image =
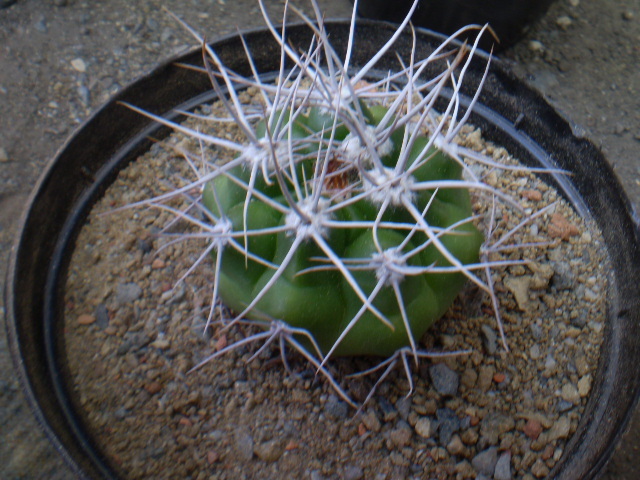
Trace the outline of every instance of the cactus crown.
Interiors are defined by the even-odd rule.
[[[266,330],[242,342],[281,339],[294,346],[323,373],[350,404],[324,364],[330,356],[377,355],[391,358],[380,365],[392,367],[399,358],[418,357],[435,355],[418,349],[417,342],[427,328],[445,312],[467,279],[492,294],[485,240],[474,224],[469,189],[488,190],[496,197],[504,196],[479,180],[464,162],[465,155],[486,163],[493,162],[454,143],[474,104],[459,118],[459,87],[478,44],[458,46],[454,38],[477,27],[467,27],[451,37],[425,59],[415,58],[382,80],[366,82],[367,75],[407,25],[411,12],[386,45],[365,65],[352,74],[349,62],[355,36],[352,29],[345,59],[341,59],[329,41],[318,6],[312,1],[317,21],[313,22],[296,10],[316,34],[307,51],[300,53],[286,43],[284,25],[280,31],[271,23],[260,1],[265,20],[281,48],[283,63],[276,83],[264,84],[258,74],[246,79],[226,69],[214,50],[202,42],[206,69],[231,121],[235,122],[246,140],[236,142],[177,124],[131,107],[205,143],[234,151],[235,159],[223,164],[212,158],[191,185],[144,203],[168,209],[164,201],[198,187],[202,195],[193,202],[195,210],[172,210],[179,217],[199,226],[211,241],[206,251],[214,256],[216,272],[209,325],[217,300],[229,306],[236,316],[224,321],[225,327],[245,321],[262,325]],[[427,81],[421,79],[426,66],[447,57],[442,73]],[[241,103],[237,90],[251,87],[261,99],[260,105]],[[445,87],[454,92],[444,111],[438,112],[433,107]],[[286,56],[294,68],[284,70]],[[213,356],[238,346],[233,344]]]

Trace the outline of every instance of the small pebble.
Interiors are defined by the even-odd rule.
[[[478,378],[478,375],[474,369],[467,368],[463,373],[460,380],[463,386],[465,386],[468,390],[474,387]]]
[[[259,444],[254,447],[253,453],[262,460],[268,463],[271,463],[276,461],[281,457],[284,452],[283,443],[277,440],[273,440],[263,443]]]
[[[146,384],[144,388],[148,393],[152,395],[157,393],[162,390],[162,386],[160,383],[156,382],[153,382]]]
[[[412,437],[412,433],[408,425],[403,421],[399,423],[399,427],[395,429],[390,432],[390,438],[392,442],[396,447],[401,448],[407,446],[410,442]]]
[[[130,282],[132,283],[119,284],[116,288],[116,299],[119,304],[126,304],[131,303],[138,299],[142,294],[142,289],[136,283]]]
[[[506,379],[506,375],[503,373],[497,373],[493,375],[493,380],[496,384],[500,384],[503,383]]]
[[[155,258],[157,259],[154,259],[151,265],[151,268],[155,270],[164,268],[166,266],[165,262],[161,259],[159,258]]]
[[[444,363],[439,363],[429,367],[429,372],[433,385],[441,395],[455,395],[457,392],[459,384],[459,379],[457,373],[452,370]]]
[[[0,163],[8,162],[9,161],[9,157],[7,152],[4,147],[0,147]]]
[[[540,191],[536,190],[526,190],[522,192],[522,196],[527,199],[531,201],[537,202],[542,200],[542,194]]]
[[[442,408],[437,410],[436,414],[439,425],[438,428],[440,445],[446,446],[450,441],[454,433],[458,432],[460,428],[460,420],[455,411],[448,408]]]
[[[568,383],[562,386],[561,395],[562,399],[575,405],[580,402],[580,396],[578,390],[572,383]]]
[[[531,40],[528,45],[530,50],[536,53],[540,53],[544,51],[544,46],[540,41],[536,40]]]
[[[238,454],[243,460],[247,461],[251,460],[254,454],[253,449],[254,442],[251,436],[247,432],[241,431],[236,431],[234,437],[235,447]]]
[[[86,72],[87,67],[86,66],[85,62],[80,58],[76,58],[76,59],[71,60],[71,64],[72,68],[78,72],[82,73]]]
[[[220,460],[220,455],[214,450],[211,450],[207,451],[207,464],[212,465]]]
[[[488,391],[492,384],[493,376],[495,372],[493,366],[489,365],[483,365],[480,369],[478,377],[478,381],[477,385],[479,389],[483,392]]]
[[[515,425],[515,421],[509,416],[501,413],[493,412],[487,415],[481,422],[480,427],[480,433],[482,438],[490,445],[494,445],[498,444],[501,435],[514,429]]]
[[[463,453],[465,449],[465,447],[459,435],[453,435],[450,440],[446,447],[447,451],[452,455],[459,455]]]
[[[473,458],[471,463],[478,473],[485,475],[490,478],[493,475],[498,458],[498,449],[495,447],[491,447],[486,450],[482,451]]]
[[[34,23],[34,28],[38,31],[42,33],[46,33],[48,30],[46,21],[45,17],[39,17],[41,18]]]
[[[578,382],[578,392],[581,398],[585,398],[589,393],[591,389],[592,379],[591,375],[584,375]]]
[[[536,440],[542,432],[543,428],[541,423],[534,419],[529,419],[525,425],[523,431],[527,437],[533,440]]]
[[[554,423],[549,431],[548,430],[547,437],[548,441],[551,442],[560,438],[567,438],[569,434],[570,430],[570,422],[567,416],[563,415]]]
[[[91,96],[89,88],[84,85],[80,85],[77,90],[81,101],[85,106],[89,106],[90,104],[90,100]]]
[[[96,321],[96,317],[92,315],[88,314],[81,314],[80,316],[79,314],[77,321],[79,325],[88,325],[92,324]]]
[[[96,318],[97,324],[100,328],[105,329],[109,326],[110,319],[108,310],[105,304],[101,302],[96,308],[94,313]]]
[[[348,415],[348,406],[345,402],[341,401],[335,396],[331,395],[328,400],[324,407],[325,414],[332,418],[337,419],[346,419]]]
[[[359,480],[364,478],[364,473],[362,468],[358,466],[354,465],[347,465],[344,470],[343,475],[344,480]]]
[[[540,358],[541,355],[539,346],[537,344],[533,344],[535,345],[532,345],[529,351],[529,355],[531,359],[535,360],[539,358]]]
[[[564,15],[559,17],[556,20],[556,24],[564,30],[566,30],[568,27],[572,25],[572,21],[570,17],[568,16]]]
[[[493,328],[487,325],[482,325],[481,330],[483,337],[483,344],[488,354],[492,355],[496,353],[497,347],[497,335]]]
[[[319,470],[313,470],[310,475],[310,480],[325,480],[325,478]]]
[[[419,419],[416,423],[414,427],[415,430],[418,435],[424,438],[430,438],[432,434],[432,428],[430,419],[424,417]]]
[[[372,431],[378,433],[381,429],[381,424],[375,413],[371,411],[362,416],[362,421],[366,428]]]
[[[546,465],[542,459],[537,459],[531,468],[531,473],[537,478],[542,478],[546,477],[549,473],[549,469]]]
[[[508,451],[500,455],[495,466],[494,477],[493,475],[494,480],[511,480],[511,455]]]

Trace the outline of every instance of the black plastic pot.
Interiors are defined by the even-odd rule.
[[[69,398],[71,390],[65,379],[65,356],[61,336],[64,279],[73,243],[93,202],[103,193],[120,169],[151,146],[147,136],[162,137],[169,132],[119,104],[126,101],[160,115],[175,116],[174,109],[187,109],[214,98],[207,76],[182,67],[176,63],[201,65],[200,48],[164,65],[125,89],[90,118],[63,146],[39,181],[31,197],[10,261],[6,286],[7,327],[11,352],[28,398],[43,429],[80,478],[117,478],[111,465],[90,439]],[[528,164],[554,166],[570,171],[573,175],[544,179],[555,183],[583,216],[594,219],[602,230],[611,259],[610,310],[598,373],[582,420],[550,477],[562,479],[591,479],[604,467],[624,429],[636,402],[640,384],[640,241],[627,199],[606,160],[593,144],[575,133],[571,125],[546,103],[542,96],[512,75],[495,60],[471,122],[481,127],[485,135]],[[244,35],[257,68],[267,79],[276,75],[280,60],[279,49],[267,31],[256,31]],[[393,33],[390,25],[365,21],[358,25],[358,39],[352,63],[357,66],[368,60]],[[228,67],[243,75],[252,75],[238,36],[218,40],[213,46]],[[335,21],[326,26],[336,50],[345,50],[349,24]],[[472,95],[485,68],[486,57],[479,55],[468,71],[465,94]],[[418,31],[418,58],[424,58],[443,38],[427,31]],[[289,28],[289,42],[305,50],[312,32],[303,25]],[[379,74],[398,67],[398,59],[391,53],[379,63]],[[395,49],[406,57],[412,42],[410,34],[400,38]]]
[[[471,24],[483,25],[488,23],[497,35],[499,43],[487,34],[480,45],[487,50],[494,46],[494,50],[498,51],[512,45],[524,35],[531,24],[537,20],[543,15],[554,0],[421,0],[412,17],[414,25],[426,28],[449,35],[462,27]],[[413,4],[414,0],[358,0],[358,14],[366,18],[399,23],[403,20]]]

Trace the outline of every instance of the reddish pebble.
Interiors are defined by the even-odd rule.
[[[81,325],[89,325],[95,322],[96,321],[96,317],[92,315],[88,314],[81,314],[83,315],[79,315],[77,322]]]
[[[522,196],[528,200],[537,202],[541,200],[542,200],[542,194],[540,191],[536,190],[526,190],[522,192]]]
[[[162,389],[162,385],[160,383],[156,382],[151,382],[144,387],[147,392],[152,395],[157,393]]]
[[[493,377],[494,382],[499,384],[505,381],[506,377],[507,376],[503,373],[495,373]]]
[[[161,289],[163,293],[167,291],[171,290],[172,286],[170,283],[166,283],[166,282],[162,284]]]
[[[539,421],[533,419],[529,419],[525,425],[523,431],[527,437],[533,440],[537,439],[541,433],[543,428]]]
[[[226,335],[223,334],[217,339],[215,349],[216,347],[216,351],[218,351],[224,349],[227,345],[228,344]]]
[[[473,426],[477,426],[480,422],[480,418],[472,415],[471,417],[470,415],[470,425]]]
[[[358,432],[359,436],[361,436],[368,432],[364,424],[362,423],[361,422],[358,426]]]
[[[207,452],[207,461],[210,465],[215,463],[219,461],[220,457],[220,455],[215,451],[211,450]]]
[[[551,221],[548,227],[548,233],[550,237],[555,238],[560,238],[566,241],[572,236],[577,236],[580,232],[578,228],[574,225],[569,222],[563,215],[556,213],[551,216]]]
[[[297,442],[293,441],[289,441],[287,445],[285,446],[285,450],[288,451],[294,450],[298,448],[299,448],[299,444]]]
[[[183,418],[180,418],[179,423],[181,425],[189,427],[193,425],[189,418],[185,417],[181,417]]]
[[[165,267],[166,266],[165,262],[161,259],[159,258],[155,258],[157,259],[154,259],[151,265],[151,268],[154,269],[161,269]]]

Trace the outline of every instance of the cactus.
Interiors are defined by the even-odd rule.
[[[216,262],[209,326],[218,300],[235,312],[233,318],[222,321],[225,329],[239,322],[260,325],[265,330],[220,351],[194,368],[199,368],[210,359],[252,341],[279,339],[293,346],[324,374],[345,400],[353,404],[328,371],[326,363],[330,357],[362,355],[389,357],[373,370],[388,367],[382,377],[402,359],[410,381],[407,355],[416,358],[439,354],[418,349],[419,338],[446,311],[466,281],[471,280],[491,295],[500,325],[489,269],[497,265],[488,261],[488,242],[475,226],[469,190],[484,191],[508,204],[509,199],[477,178],[464,161],[465,156],[493,166],[493,161],[454,143],[474,104],[460,117],[458,91],[484,28],[466,27],[448,39],[426,59],[412,59],[382,81],[366,82],[367,75],[382,55],[391,50],[398,34],[405,29],[415,5],[383,49],[356,73],[350,73],[350,53],[353,46],[353,28],[345,57],[342,61],[329,42],[317,4],[312,0],[316,22],[297,12],[316,34],[307,52],[299,53],[285,42],[285,27],[278,31],[260,3],[265,19],[282,52],[295,66],[288,72],[283,67],[275,84],[263,83],[258,75],[245,79],[226,69],[214,51],[193,31],[202,44],[206,70],[230,118],[246,138],[243,142],[221,138],[130,107],[206,144],[235,151],[235,158],[228,162],[206,161],[206,169],[193,167],[199,178],[182,188],[143,203],[167,210],[199,227],[210,242],[200,261],[210,253]],[[166,205],[167,199],[190,191],[197,186],[202,194],[184,211]],[[426,65],[449,56],[442,73],[429,81],[420,80]],[[262,100],[260,105],[241,103],[236,90],[253,86]],[[433,107],[446,85],[454,92],[444,111],[438,112]],[[477,40],[472,46],[454,44],[457,35],[479,29]]]
[[[403,146],[404,128],[393,129],[381,142],[374,137],[387,129],[380,123],[390,111],[386,107],[362,105],[365,130],[370,131],[380,159],[375,164],[352,145],[361,141],[333,115],[314,105],[293,119],[278,109],[269,130],[263,120],[256,127],[257,137],[278,144],[291,144],[291,151],[274,149],[263,173],[245,164],[237,165],[205,184],[202,201],[217,224],[224,223],[229,231],[243,234],[238,249],[223,247],[218,278],[220,299],[240,316],[259,320],[276,318],[291,326],[309,331],[325,355],[390,355],[403,346],[414,345],[428,327],[446,311],[466,280],[462,273],[442,271],[452,266],[449,256],[464,265],[477,262],[483,238],[473,224],[468,190],[461,188],[438,188],[442,182],[460,182],[461,167],[456,161],[430,146],[429,138],[417,131],[412,147]]]

